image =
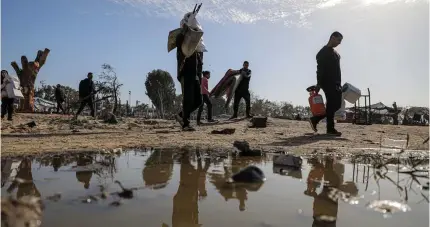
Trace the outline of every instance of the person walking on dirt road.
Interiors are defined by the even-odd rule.
[[[93,80],[93,73],[89,72],[86,79],[82,80],[81,81],[79,85],[79,96],[81,103],[81,104],[75,116],[75,120],[82,111],[86,105],[88,105],[91,111],[91,117],[95,117],[94,105],[94,101],[95,87]]]
[[[208,81],[210,78],[210,73],[209,71],[205,71],[204,70],[203,75],[201,82],[201,90],[203,98],[203,102],[200,106],[197,115],[197,124],[199,125],[201,124],[200,119],[201,121],[201,115],[203,111],[204,104],[206,104],[207,108],[207,122],[214,122],[216,121],[212,119],[212,104],[209,96],[208,85]]]
[[[58,114],[60,109],[61,109],[62,113],[65,114],[65,112],[63,108],[62,103],[64,102],[65,98],[64,92],[60,84],[57,84],[55,91],[55,97],[57,104],[57,109],[56,113]]]
[[[316,55],[317,65],[317,89],[321,88],[324,91],[326,99],[326,114],[321,116],[314,116],[310,118],[310,124],[313,130],[317,132],[316,126],[322,119],[326,118],[327,122],[327,134],[337,136],[343,135],[335,129],[334,118],[335,112],[340,109],[342,101],[341,73],[340,64],[340,56],[334,48],[341,44],[343,37],[341,33],[336,31],[332,33],[328,42]]]
[[[242,76],[242,78],[235,92],[234,97],[233,109],[234,111],[233,116],[229,119],[235,119],[239,116],[238,115],[239,104],[242,98],[245,100],[246,108],[246,117],[248,118],[252,118],[250,111],[251,107],[250,102],[250,98],[249,85],[251,77],[251,70],[247,67],[249,67],[249,63],[248,61],[244,61],[243,66],[243,68],[239,70],[239,72]]]

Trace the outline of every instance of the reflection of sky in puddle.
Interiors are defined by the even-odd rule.
[[[110,160],[99,156],[65,156],[34,161],[22,160],[19,165],[11,165],[2,160],[2,167],[12,166],[22,168],[12,171],[2,168],[2,181],[7,178],[7,173],[12,172],[25,180],[33,179],[34,183],[13,186],[10,181],[2,185],[3,196],[8,189],[15,195],[20,196],[30,194],[45,197],[61,191],[62,197],[59,202],[46,201],[44,226],[160,226],[164,223],[170,226],[195,226],[199,224],[206,226],[299,226],[332,226],[335,219],[337,226],[410,226],[410,220],[414,220],[414,226],[428,226],[428,204],[420,193],[428,197],[428,191],[423,191],[413,182],[410,190],[410,175],[399,175],[391,171],[376,184],[371,166],[350,164],[345,160],[333,160],[328,158],[304,159],[302,170],[274,167],[269,158],[265,159],[247,159],[209,160],[202,154],[200,159],[191,153],[189,158],[167,152],[154,152],[143,156],[139,153],[129,152]],[[108,206],[113,198],[83,205],[78,198],[88,195],[100,193],[98,185],[106,185],[107,191],[112,192],[120,189],[114,182],[119,179],[127,187],[141,187],[132,200],[123,200],[123,205],[118,207]],[[259,166],[265,173],[267,180],[261,187],[244,186],[228,187],[223,184],[224,180],[248,164]],[[405,197],[405,190],[407,185],[407,203],[411,208],[411,212],[394,214],[391,219],[384,219],[381,214],[367,209],[366,204],[375,200],[387,200],[402,201]],[[99,170],[91,171],[75,172],[77,166],[86,165],[96,161],[102,164],[92,166]],[[391,181],[398,182],[402,189],[397,188]],[[334,202],[332,198],[339,198],[338,203]],[[108,165],[114,160],[114,167]]]

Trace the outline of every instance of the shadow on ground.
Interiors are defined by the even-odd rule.
[[[300,136],[296,136],[285,138],[279,138],[280,141],[273,142],[268,144],[264,144],[264,146],[299,146],[314,143],[320,141],[331,141],[329,140],[336,141],[349,141],[349,140],[345,138],[326,135],[320,134],[307,134]]]

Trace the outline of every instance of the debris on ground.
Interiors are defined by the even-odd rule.
[[[283,154],[279,154],[281,155],[277,155],[273,156],[273,164],[275,165],[279,165],[291,167],[296,168],[300,168],[302,164],[302,158],[298,156],[289,155]]]
[[[267,117],[255,116],[251,119],[251,125],[248,127],[253,128],[266,128],[267,126]]]
[[[258,149],[251,149],[248,142],[246,141],[234,141],[233,145],[238,151],[239,149],[239,155],[242,156],[260,156],[262,155],[262,151]]]
[[[210,133],[213,134],[222,134],[227,135],[234,134],[236,129],[234,128],[225,128],[227,129],[218,130],[214,130]]]

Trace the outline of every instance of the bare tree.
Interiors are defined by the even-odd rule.
[[[112,96],[114,104],[113,109],[113,113],[115,114],[117,113],[118,105],[118,98],[120,94],[120,89],[123,85],[123,84],[119,82],[115,69],[109,64],[104,63],[101,67],[104,70],[100,73],[99,77],[99,81],[96,84],[98,88],[98,90],[100,90],[99,94],[102,96],[101,99],[104,99]]]

